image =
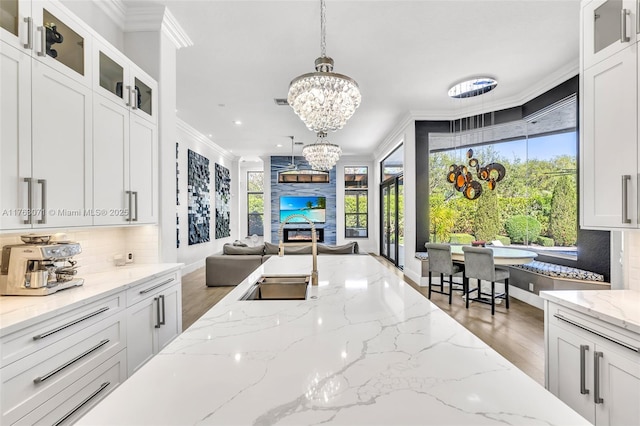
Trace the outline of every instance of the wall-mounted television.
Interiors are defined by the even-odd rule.
[[[295,214],[299,214],[309,219],[315,223],[325,223],[326,219],[326,197],[318,196],[280,196],[280,222],[282,222],[289,216]],[[291,219],[289,223],[307,223],[304,219],[297,217]]]

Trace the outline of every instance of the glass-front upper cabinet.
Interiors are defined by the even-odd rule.
[[[21,0],[0,0],[0,39],[13,46],[22,49],[31,49],[33,42],[33,22],[31,18],[31,1]]]
[[[129,108],[134,113],[145,119],[155,123],[157,107],[156,101],[157,83],[147,74],[121,53],[107,45],[96,40],[96,46],[94,60],[94,90],[115,102]]]
[[[33,38],[33,55],[37,59],[75,80],[79,81],[88,86],[91,86],[90,75],[90,59],[88,54],[91,50],[91,38],[88,31],[83,24],[61,7],[52,2],[34,1],[32,7],[34,33]]]
[[[617,52],[638,41],[638,16],[637,12],[638,0],[594,0],[584,5],[582,13],[583,19],[584,67],[586,69]]]

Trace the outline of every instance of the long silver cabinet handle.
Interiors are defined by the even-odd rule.
[[[160,310],[160,298],[158,297],[153,298],[154,302],[157,302],[156,321],[155,328],[160,328],[161,324],[161,322],[160,315],[161,317]]]
[[[36,377],[33,381],[37,384],[45,381],[61,371],[95,351],[105,345],[111,340],[105,339],[93,347],[81,354],[68,361],[62,365],[56,368],[50,372],[42,376]]]
[[[166,324],[166,320],[165,301],[165,297],[164,295],[160,295],[159,298],[160,299],[159,302],[161,301],[162,307],[162,319],[159,323],[160,325],[164,325]]]
[[[46,56],[46,30],[44,26],[40,26],[36,29],[41,32],[41,43],[40,50],[37,52],[37,56],[43,57]]]
[[[110,382],[103,382],[99,388],[77,405],[60,419],[52,425],[54,426],[58,426],[63,423],[76,412],[100,393],[106,388],[110,385]]]
[[[32,186],[33,179],[29,178],[24,178],[24,182],[28,183],[27,184],[27,195],[28,199],[27,202],[28,214],[28,218],[25,220],[23,220],[23,224],[31,224],[33,223],[33,219],[32,212],[33,214],[32,205],[32,197],[33,193],[32,190],[33,190]]]
[[[600,395],[600,365],[599,361],[603,356],[603,352],[596,351],[594,354],[594,403],[599,404],[603,403],[603,399]]]
[[[138,89],[134,87],[131,91],[132,93],[133,100],[131,103],[131,105],[132,109],[137,110],[138,108]]]
[[[128,214],[125,218],[126,221],[130,222],[132,219],[132,191],[127,190],[125,193],[128,197]]]
[[[23,21],[27,23],[27,43],[23,44],[23,47],[27,49],[32,49],[33,45],[32,37],[33,25],[33,19],[30,17],[25,17]]]
[[[554,317],[560,320],[568,323],[584,330],[612,342],[624,347],[637,353],[640,353],[640,348],[633,346],[612,337],[606,335],[590,328],[567,318],[559,314],[554,314]]]
[[[636,30],[637,34],[640,34],[640,0],[637,0],[636,9]]]
[[[135,216],[131,220],[135,222],[138,221],[138,192],[136,191],[132,191],[135,201],[134,200],[135,212]]]
[[[584,395],[585,394],[589,394],[589,390],[586,387],[586,353],[589,349],[589,345],[580,345],[580,393]]]
[[[156,285],[146,289],[140,291],[139,294],[145,294],[154,290],[160,287],[173,281],[173,278],[171,278]]]
[[[54,329],[39,335],[33,336],[33,340],[39,340],[49,336],[81,322],[88,319],[100,314],[110,309],[106,306],[95,311],[77,319],[69,323],[63,325]]]
[[[631,179],[631,175],[622,175],[622,223],[626,224],[631,223],[631,219],[629,218],[628,211],[628,183]]]
[[[130,107],[132,106],[131,95],[131,86],[126,86],[127,96],[127,101],[126,106]]]
[[[36,182],[42,186],[41,197],[41,213],[42,219],[38,220],[37,223],[40,224],[46,224],[47,222],[47,208],[46,204],[47,196],[47,184],[46,179],[38,179]]]
[[[625,8],[621,9],[621,41],[622,43],[630,41],[630,37],[627,33],[627,18],[631,13],[632,12],[628,9],[623,9]]]

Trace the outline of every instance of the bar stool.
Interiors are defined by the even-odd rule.
[[[427,249],[429,270],[428,276],[429,280],[429,285],[428,298],[431,299],[431,293],[448,294],[449,298],[449,304],[452,304],[453,282],[453,276],[464,272],[464,265],[452,261],[451,246],[447,244],[427,243],[424,245]],[[440,273],[440,285],[433,284],[432,277],[433,273]],[[449,275],[449,292],[444,292],[444,276]],[[431,287],[439,287],[441,290],[435,290]],[[464,293],[464,276],[462,292]]]
[[[465,246],[462,248],[464,253],[465,267],[463,282],[465,290],[466,306],[468,310],[470,299],[482,303],[491,304],[491,314],[494,315],[495,311],[495,299],[504,299],[506,307],[509,310],[509,270],[505,268],[495,267],[493,252],[490,248],[471,247]],[[495,295],[495,283],[504,280],[505,292],[500,294]],[[491,293],[483,293],[481,287],[481,280],[483,280],[491,282]],[[477,279],[478,285],[476,289],[470,291],[469,278]],[[477,297],[471,299],[470,294],[477,290]],[[490,300],[483,298],[483,296],[491,296]]]

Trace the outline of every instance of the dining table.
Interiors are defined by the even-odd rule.
[[[517,265],[529,263],[537,257],[537,253],[527,250],[496,246],[490,246],[489,248],[493,251],[494,257],[494,265]],[[462,249],[463,245],[457,245],[451,244],[452,260],[458,262],[464,262],[464,253]]]

